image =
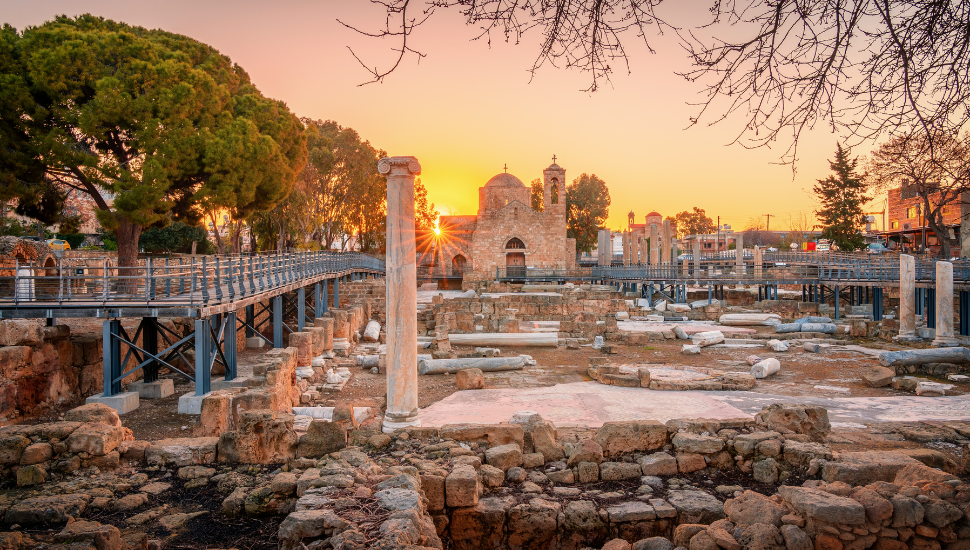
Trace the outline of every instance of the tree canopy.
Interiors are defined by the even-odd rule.
[[[583,173],[566,186],[567,229],[567,236],[576,239],[577,251],[590,252],[597,243],[597,231],[605,222],[608,216],[611,202],[609,191],[605,182],[594,174]]]
[[[539,178],[533,179],[530,184],[530,196],[532,209],[537,212],[544,212],[544,207],[543,198],[544,188],[543,181]]]
[[[271,207],[287,196],[307,157],[303,126],[282,102],[266,98],[256,89],[243,69],[211,47],[187,37],[159,30],[149,30],[85,14],[76,18],[61,16],[38,27],[28,27],[21,33],[6,25],[0,33],[0,76],[4,123],[0,125],[0,148],[5,176],[3,194],[18,196],[40,219],[61,207],[62,189],[71,188],[90,195],[98,207],[100,223],[117,234],[121,264],[131,265],[137,253],[139,237],[144,227],[165,225],[176,219],[195,224],[204,209],[222,209],[238,220]]]
[[[858,158],[850,158],[848,150],[838,143],[835,159],[828,162],[833,173],[824,179],[818,180],[813,190],[822,208],[814,212],[823,226],[822,237],[829,239],[841,250],[851,251],[864,247],[865,240],[858,230],[861,225],[865,223],[864,204],[872,199],[866,194],[867,186],[864,174],[857,174]]]
[[[693,235],[710,234],[715,232],[717,228],[712,218],[708,217],[705,210],[694,206],[692,211],[682,211],[674,216],[677,226],[679,235]]]

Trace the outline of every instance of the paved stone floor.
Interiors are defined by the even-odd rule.
[[[460,391],[422,410],[419,415],[424,426],[436,426],[455,423],[493,423],[507,421],[517,410],[534,409],[545,418],[563,427],[579,425],[597,427],[608,421],[651,419],[663,422],[677,418],[705,418],[718,419],[750,417],[772,403],[802,403],[822,405],[829,410],[829,418],[835,427],[888,422],[930,420],[970,420],[970,396],[936,397],[869,397],[845,398],[781,396],[748,392],[670,392],[608,386],[593,382],[579,382],[536,388]]]

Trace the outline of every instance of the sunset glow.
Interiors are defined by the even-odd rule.
[[[701,101],[700,87],[673,73],[689,66],[674,36],[666,35],[650,42],[659,52],[653,56],[633,35],[627,38],[632,75],[619,68],[610,85],[591,95],[580,91],[588,86],[587,74],[546,67],[531,80],[528,72],[542,38],[536,33],[528,34],[519,46],[498,41],[474,41],[478,29],[465,26],[458,11],[443,11],[415,34],[408,45],[428,55],[424,58],[409,57],[381,84],[359,85],[369,79],[347,47],[372,67],[393,64],[393,42],[365,37],[337,23],[338,18],[366,29],[379,27],[385,19],[379,4],[340,1],[261,3],[200,2],[124,3],[93,0],[54,0],[6,5],[3,20],[20,29],[45,22],[60,13],[74,15],[86,12],[133,24],[184,34],[213,46],[244,68],[265,95],[285,101],[298,116],[337,120],[391,155],[414,155],[420,160],[430,200],[442,214],[476,214],[479,187],[504,167],[527,184],[540,176],[555,152],[569,182],[583,173],[594,173],[608,183],[612,199],[609,225],[616,229],[626,227],[626,214],[633,209],[638,222],[653,209],[667,216],[698,206],[714,219],[741,229],[751,218],[770,219],[771,228],[786,229],[789,217],[812,215],[816,205],[810,190],[816,179],[824,177],[839,138],[822,125],[805,134],[799,148],[798,172],[777,163],[787,145],[753,150],[730,144],[740,131],[740,119],[686,129],[698,109],[687,103]],[[689,18],[690,4],[670,8]],[[865,210],[881,210],[882,196]],[[852,153],[866,153],[871,144]]]

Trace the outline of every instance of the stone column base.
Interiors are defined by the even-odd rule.
[[[923,341],[915,333],[913,334],[898,335],[893,337],[893,341],[905,343],[915,343]]]
[[[954,337],[938,337],[932,341],[932,345],[936,347],[958,347],[962,345],[960,341]]]
[[[129,390],[137,393],[140,399],[160,399],[168,397],[175,393],[174,382],[172,379],[160,379],[155,382],[144,382],[140,381],[129,384]]]
[[[399,420],[395,420],[385,417],[382,426],[382,433],[391,433],[397,430],[412,427],[421,427],[421,420],[415,416],[409,419]]]

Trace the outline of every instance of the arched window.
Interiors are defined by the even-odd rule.
[[[552,178],[551,195],[551,204],[559,204],[559,182],[558,178]]]
[[[526,247],[520,239],[516,238],[511,238],[507,243],[505,249],[525,249]]]

